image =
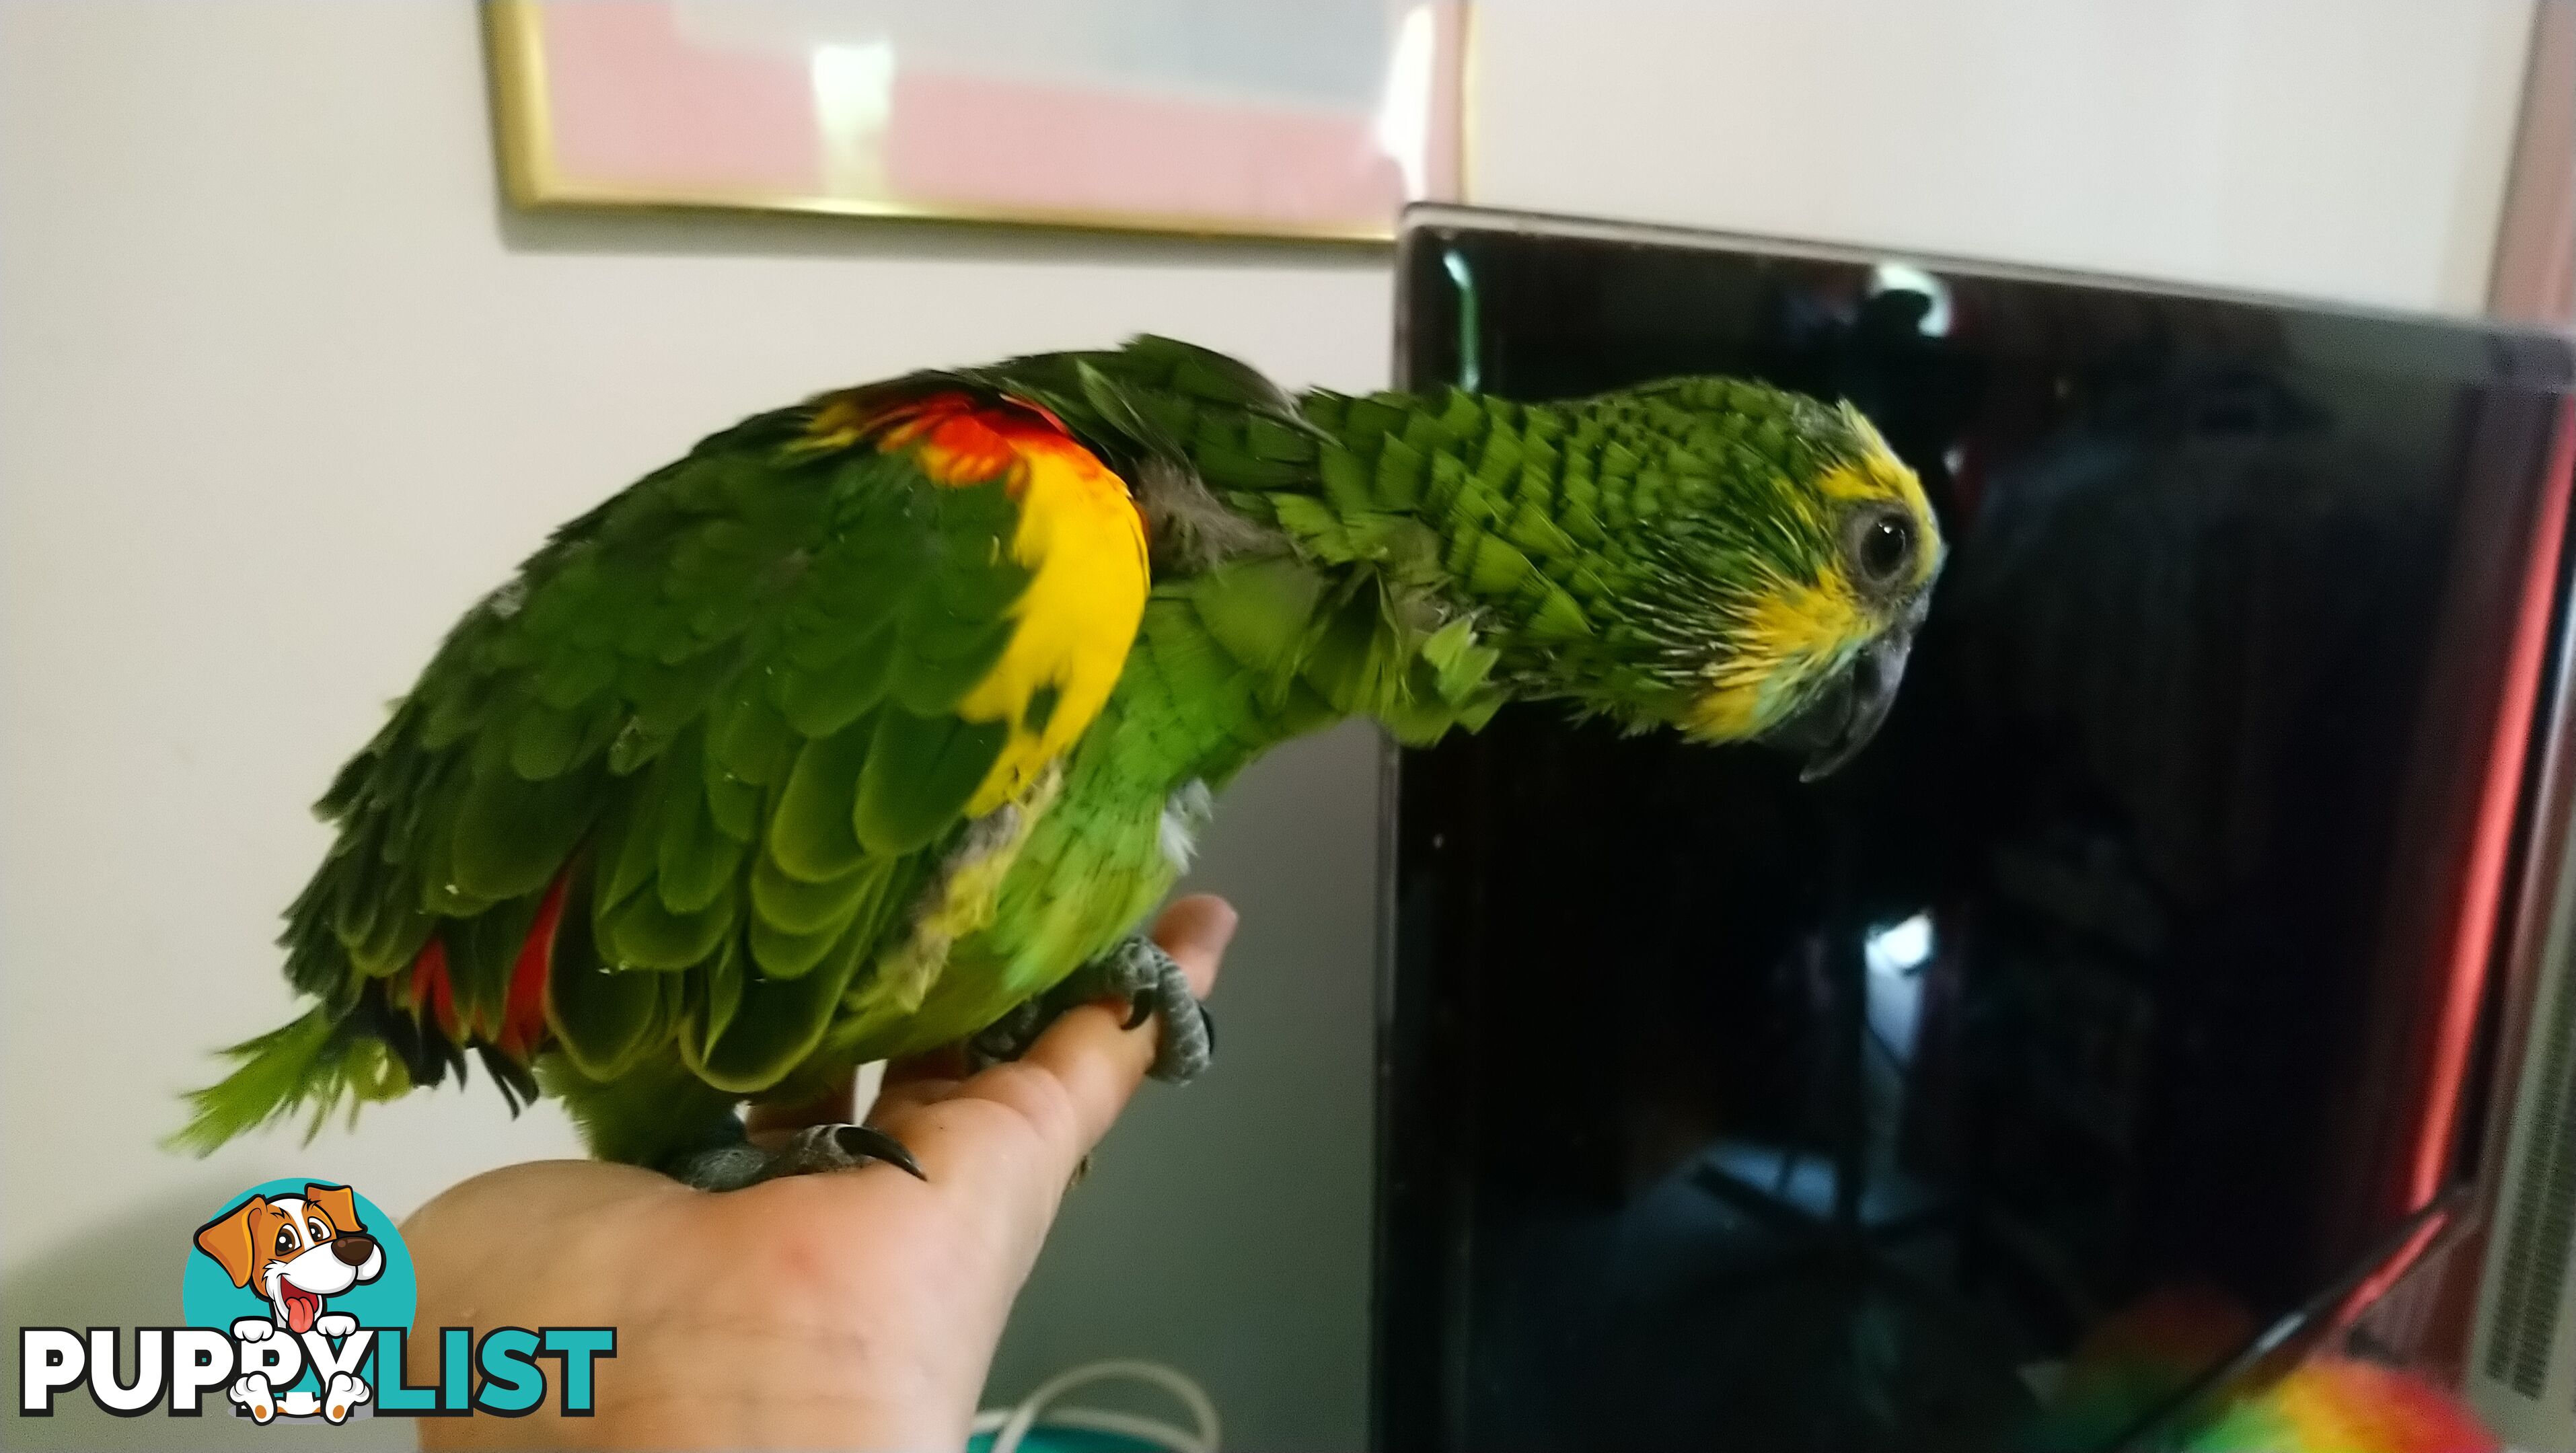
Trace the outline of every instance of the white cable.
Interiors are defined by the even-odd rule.
[[[972,1431],[995,1433],[989,1453],[1015,1453],[1043,1415],[1051,1425],[1115,1434],[1150,1443],[1171,1453],[1219,1453],[1220,1421],[1212,1400],[1193,1380],[1169,1366],[1137,1360],[1111,1360],[1077,1366],[1044,1382],[1014,1408],[987,1410],[975,1417]],[[1197,1429],[1194,1433],[1154,1419],[1095,1408],[1049,1409],[1067,1393],[1091,1383],[1117,1380],[1145,1382],[1165,1389],[1188,1410]]]

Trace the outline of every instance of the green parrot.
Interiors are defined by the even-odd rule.
[[[967,1040],[978,1063],[1014,1056],[1069,1005],[1115,995],[1162,1021],[1155,1075],[1186,1080],[1208,1062],[1210,1029],[1173,962],[1137,930],[1182,872],[1217,791],[1269,746],[1358,714],[1419,745],[1527,697],[1714,742],[1764,738],[1803,752],[1817,775],[1859,751],[1887,711],[1944,550],[1923,489],[1859,412],[1738,379],[1682,378],[1572,402],[1526,404],[1462,392],[1287,395],[1234,359],[1145,336],[1117,350],[1043,355],[832,392],[734,425],[570,523],[455,626],[412,689],[317,804],[338,837],[286,920],[286,975],[315,1004],[298,1020],[227,1051],[238,1067],[202,1092],[175,1143],[199,1151],[302,1108],[315,1118],[463,1075],[470,1050],[511,1101],[559,1096],[596,1154],[716,1189],[879,1158],[917,1170],[899,1143],[865,1126],[816,1127],[775,1152],[745,1143],[741,1104],[809,1101],[859,1065]]]

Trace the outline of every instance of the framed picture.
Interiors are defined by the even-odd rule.
[[[1020,223],[1172,233],[1377,241],[1389,239],[1404,204],[1458,195],[1464,0],[974,0],[486,0],[500,150],[507,194],[521,206],[706,207]]]

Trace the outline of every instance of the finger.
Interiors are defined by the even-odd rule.
[[[928,1077],[898,1086],[894,1102],[881,1095],[877,1120],[906,1141],[933,1185],[965,1193],[1004,1214],[1045,1216],[1083,1156],[1096,1144],[1136,1089],[1155,1055],[1154,1034],[1124,1031],[1125,1004],[1077,1006],[1054,1023],[1023,1058],[969,1077],[944,1096],[912,1098],[938,1083]],[[1181,965],[1198,993],[1212,985],[1238,916],[1223,900],[1203,895],[1175,902],[1157,923],[1154,937]]]
[[[855,1095],[856,1073],[855,1068],[837,1078],[831,1087],[811,1100],[796,1104],[753,1104],[746,1114],[747,1131],[754,1135],[785,1133],[820,1124],[846,1124],[855,1120]]]
[[[1156,1035],[1125,1030],[1126,1004],[1078,1006],[1049,1027],[1020,1063],[1045,1072],[1061,1084],[1072,1112],[1067,1167],[1097,1144],[1140,1084],[1156,1053]],[[1235,910],[1220,897],[1201,895],[1176,901],[1164,913],[1154,929],[1155,940],[1181,965],[1196,995],[1203,998],[1213,987],[1223,954],[1239,922]]]
[[[890,1084],[881,1090],[869,1117],[874,1120],[902,1109],[935,1103],[955,1093],[962,1080],[924,1076]]]
[[[1223,955],[1239,923],[1239,915],[1226,899],[1210,893],[1181,898],[1170,905],[1155,926],[1154,937],[1179,963],[1190,980],[1194,996],[1204,1000],[1212,990]]]
[[[921,1054],[890,1061],[887,1065],[882,1086],[888,1091],[913,1081],[928,1080],[958,1081],[967,1076],[964,1044],[960,1042],[948,1044]]]

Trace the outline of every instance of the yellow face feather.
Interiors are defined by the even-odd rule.
[[[1684,729],[1709,740],[1741,740],[1773,724],[1812,679],[1830,672],[1874,632],[1875,624],[1839,572],[1831,572],[1812,582],[1780,581],[1758,594],[1732,635],[1735,650],[1709,674],[1709,689],[1693,702]]]
[[[1692,735],[1709,740],[1743,740],[1776,725],[1803,699],[1808,688],[1845,666],[1864,645],[1895,624],[1939,571],[1945,554],[1931,504],[1914,471],[1898,459],[1863,415],[1845,403],[1841,411],[1865,444],[1858,460],[1837,462],[1809,481],[1810,497],[1832,508],[1803,511],[1802,525],[1835,539],[1832,517],[1873,504],[1893,507],[1909,519],[1921,544],[1902,579],[1864,590],[1838,548],[1810,579],[1770,576],[1732,614],[1727,655],[1708,670],[1705,689],[1688,702],[1681,726]]]
[[[1916,473],[1898,458],[1866,416],[1846,401],[1838,407],[1842,417],[1863,442],[1862,457],[1855,463],[1836,464],[1817,478],[1815,491],[1829,499],[1846,503],[1879,502],[1896,506],[1910,517],[1927,548],[1917,551],[1907,588],[1918,588],[1932,581],[1943,563],[1944,553],[1934,511]]]

